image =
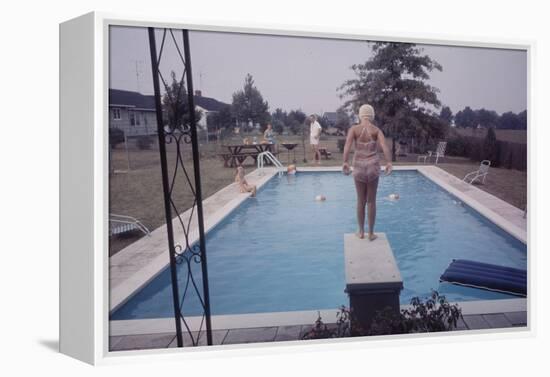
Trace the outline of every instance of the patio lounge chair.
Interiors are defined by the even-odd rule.
[[[430,157],[435,157],[435,164],[437,164],[439,159],[445,157],[445,153],[447,142],[443,141],[444,142],[439,142],[434,155],[432,151],[428,151],[427,155],[418,156],[417,160],[419,163],[422,158],[425,164],[427,160],[428,162]]]
[[[478,169],[478,170],[466,174],[462,181],[464,181],[469,183],[472,184],[475,180],[480,179],[482,180],[482,184],[484,184],[486,176],[487,176],[491,162],[492,161],[486,160],[482,160]]]
[[[109,214],[109,230],[110,236],[127,233],[135,230],[139,230],[150,237],[150,232],[147,227],[134,217],[114,214]]]

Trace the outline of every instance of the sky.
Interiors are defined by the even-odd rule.
[[[202,90],[202,94],[230,104],[233,92],[242,89],[247,72],[253,76],[255,84],[269,104],[271,112],[280,107],[285,110],[300,109],[308,113],[321,114],[328,111],[334,111],[343,104],[338,88],[347,80],[356,77],[350,67],[354,64],[363,63],[373,55],[369,44],[364,41],[196,31],[189,31],[194,90]],[[433,71],[430,75],[429,84],[439,89],[439,98],[442,104],[449,106],[454,113],[469,105],[472,109],[484,108],[501,113],[509,111],[520,112],[527,108],[527,56],[526,51],[437,45],[417,45],[428,55],[442,65],[443,71]],[[153,94],[153,89],[147,28],[114,26],[110,31],[110,88]],[[182,65],[175,45],[168,34],[160,66],[161,71],[167,78],[171,69],[181,76]],[[163,38],[161,32],[157,31],[157,51]],[[181,33],[174,33],[181,49]]]

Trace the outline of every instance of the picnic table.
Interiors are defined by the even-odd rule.
[[[241,164],[249,157],[250,157],[256,162],[258,155],[263,152],[268,151],[272,151],[273,144],[231,144],[221,146],[229,151],[221,154],[224,161],[224,167],[235,167]]]

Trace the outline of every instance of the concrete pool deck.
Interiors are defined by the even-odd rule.
[[[311,329],[318,313],[314,311],[307,312],[289,312],[226,316],[214,316],[212,333],[213,345],[277,342],[302,340],[303,335]],[[457,324],[457,328],[452,332],[458,334],[465,331],[478,330],[490,330],[521,331],[526,329],[528,324],[528,318],[525,299],[512,299],[510,300],[491,300],[504,302],[498,303],[488,301],[460,303],[463,313]],[[109,345],[110,352],[148,349],[175,348],[176,344],[174,325],[174,320],[170,318],[161,319],[118,321],[112,321],[110,330]],[[336,310],[319,311],[322,318],[329,328],[335,328]],[[183,333],[184,347],[192,347],[191,336],[184,329]],[[198,345],[206,345],[206,337],[203,327],[202,334],[199,338]],[[196,339],[198,333],[195,328],[191,332]],[[200,318],[191,318],[192,323]]]
[[[150,237],[144,237],[125,248],[110,258],[109,267],[110,301],[110,313],[123,304],[134,294],[158,275],[169,263],[167,249],[166,230],[164,225],[152,231]],[[523,211],[492,195],[474,186],[468,184],[435,166],[425,165],[409,165],[407,166],[395,166],[394,170],[417,170],[423,175],[449,192],[497,225],[524,243],[527,243],[527,221],[523,216]],[[208,232],[248,198],[250,194],[240,194],[234,182],[203,201],[203,206],[205,221],[205,231]],[[499,318],[506,313],[526,313],[526,299],[496,300],[494,301],[518,301],[514,309],[504,305],[501,309],[492,307],[489,312],[477,311],[471,315],[499,314]],[[247,180],[259,188],[269,181],[278,172],[273,168],[266,168],[263,173],[257,170],[247,175]],[[124,321],[111,321],[112,336],[140,336],[144,333],[137,334],[124,325]],[[173,219],[176,243],[185,244],[183,232],[177,218]],[[195,215],[191,222],[189,237],[189,244],[198,240],[198,229]],[[299,171],[341,171],[339,166],[333,167],[302,167]],[[156,328],[153,322],[142,321],[164,321],[160,320],[132,320],[136,325],[141,321],[140,329],[147,323],[150,330]],[[300,326],[311,324],[317,319],[315,310],[307,315],[307,322]],[[279,327],[297,325],[299,317],[294,316],[287,321],[296,323],[279,325]],[[230,328],[219,328],[220,331],[233,331],[244,326],[234,326]],[[192,213],[189,209],[180,216],[186,221]],[[499,304],[482,301],[475,304],[487,303],[494,306]],[[477,327],[472,322],[471,327],[466,324],[466,329]],[[482,320],[476,320],[478,325],[483,324]],[[263,316],[260,314],[253,314],[249,316]],[[261,326],[255,328],[264,328],[270,326]],[[312,322],[311,313],[315,314]],[[272,313],[279,316],[283,313]],[[158,331],[150,331],[150,335]],[[244,322],[250,322],[250,317]]]

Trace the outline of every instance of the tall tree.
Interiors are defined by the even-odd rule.
[[[280,108],[277,108],[271,115],[273,129],[277,134],[281,135],[283,132],[285,127],[288,127],[288,114]]]
[[[331,126],[331,124],[328,118],[324,115],[322,116],[317,116],[317,120],[320,125],[321,125],[322,129],[322,130],[326,130],[327,128]]]
[[[251,123],[263,125],[270,120],[269,107],[268,102],[264,100],[261,93],[254,84],[253,76],[247,73],[243,89],[234,93],[231,108],[232,115],[240,122]]]
[[[188,104],[187,91],[183,81],[177,81],[175,71],[171,71],[171,83],[165,88],[166,90],[162,98],[162,104],[165,121],[171,130],[177,129],[181,129],[188,126],[189,122],[189,108]],[[202,113],[201,111],[195,109],[195,118],[197,123],[201,119]]]
[[[449,106],[443,106],[440,112],[439,117],[440,119],[448,125],[450,126],[452,123],[454,119],[454,116]]]
[[[498,160],[499,147],[494,129],[493,127],[490,127],[485,138],[483,142],[483,147],[481,157],[482,159],[491,161],[493,166],[497,166]]]
[[[350,100],[346,101],[345,105],[356,113],[362,104],[369,103],[375,108],[376,117],[385,133],[392,137],[392,160],[395,160],[395,142],[397,138],[404,136],[418,136],[422,134],[437,137],[444,133],[444,128],[439,121],[438,115],[427,108],[440,108],[440,102],[437,96],[438,90],[425,82],[429,79],[429,73],[435,70],[442,71],[441,65],[427,55],[422,55],[422,50],[413,44],[403,43],[376,42],[371,46],[375,55],[363,64],[356,64],[351,67],[358,77],[347,81],[341,86],[342,97],[350,96]],[[419,120],[430,117],[430,129],[434,125],[442,130],[426,130],[427,125]]]
[[[498,121],[498,128],[501,129],[521,129],[522,125],[522,121],[518,115],[512,112],[506,112],[501,115]]]
[[[215,131],[229,129],[235,126],[235,120],[232,116],[230,109],[230,106],[224,106],[217,112],[213,112],[207,115],[207,120],[208,130],[217,130]]]
[[[483,108],[475,111],[476,113],[477,122],[479,125],[484,127],[488,129],[490,128],[494,128],[497,126],[499,117],[497,113],[494,111],[487,110]]]
[[[523,112],[518,113],[519,123],[520,129],[526,130],[527,128],[527,110],[521,111]]]
[[[306,133],[309,131],[306,126],[306,121],[307,117],[305,113],[299,109],[297,110],[291,110],[288,114],[288,119],[290,127],[291,132],[295,135],[301,132],[302,145],[304,153],[303,162],[307,162],[306,155],[305,141],[306,137]]]
[[[470,128],[475,129],[478,124],[477,116],[475,112],[467,105],[464,110],[457,112],[455,116],[455,123],[457,127],[464,128]]]
[[[291,132],[295,135],[301,132],[299,131],[303,132],[304,124],[307,116],[304,112],[298,109],[299,110],[291,110],[288,114],[288,125],[289,127]]]
[[[337,109],[336,116],[336,122],[335,127],[345,132],[348,130],[351,124],[351,119],[349,115],[344,108],[341,107]]]

